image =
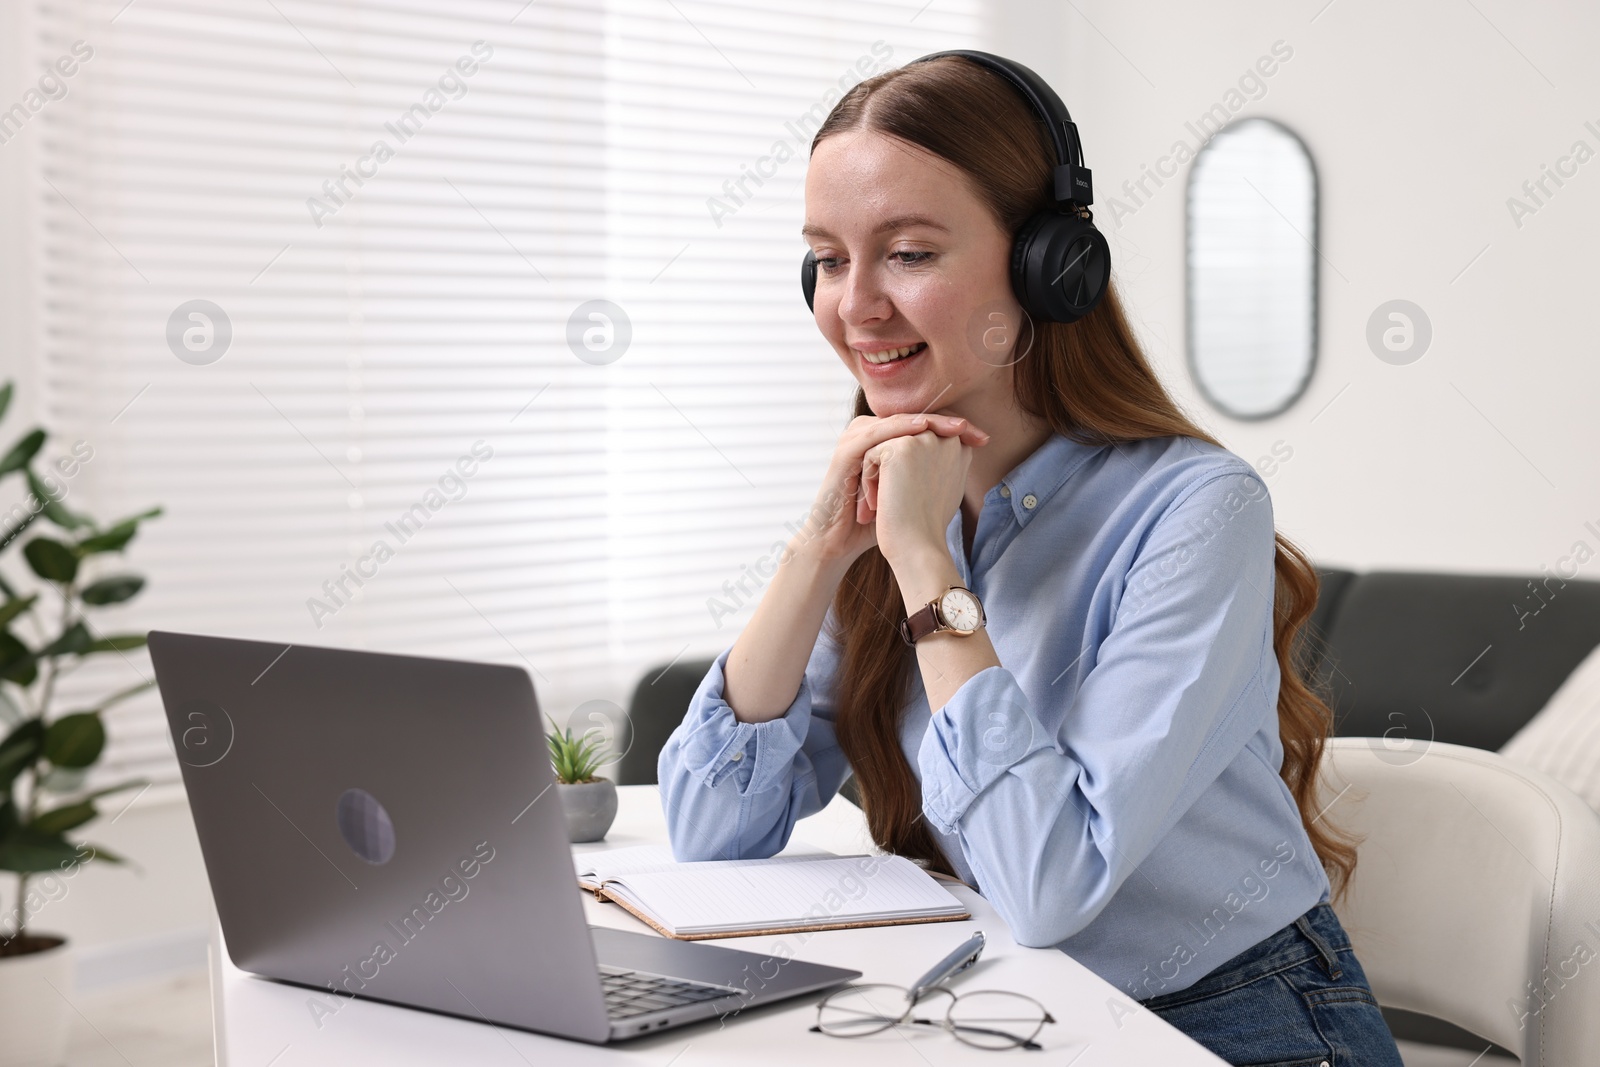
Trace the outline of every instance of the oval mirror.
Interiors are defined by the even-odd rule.
[[[1187,317],[1190,369],[1205,397],[1228,416],[1247,420],[1268,418],[1286,410],[1308,386],[1316,356],[1318,271],[1316,174],[1308,151],[1296,135],[1272,119],[1247,118],[1220,130],[1196,156],[1189,175],[1187,214]]]

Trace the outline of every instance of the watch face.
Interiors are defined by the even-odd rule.
[[[945,620],[951,628],[963,632],[972,632],[979,628],[982,621],[982,611],[976,596],[966,589],[957,588],[946,591],[940,602],[940,610]]]

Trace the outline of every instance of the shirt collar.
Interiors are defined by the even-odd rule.
[[[1053,433],[1042,445],[1018,464],[985,497],[986,504],[991,500],[1008,503],[1019,526],[1024,527],[1082,465],[1107,446],[1103,444],[1085,444],[1058,433]]]

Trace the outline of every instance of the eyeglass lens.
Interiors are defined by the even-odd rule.
[[[1025,995],[1001,991],[976,991],[957,995],[945,988],[930,991],[950,998],[944,1018],[920,1017],[924,1013],[934,1015],[928,995],[914,1006],[905,988],[886,984],[847,985],[819,1003],[817,1030],[832,1037],[859,1037],[879,1032],[906,1021],[941,1027],[966,1044],[985,1049],[1003,1049],[1029,1044],[1050,1018],[1041,1004]],[[922,1008],[918,1018],[912,1019],[914,1008]]]
[[[951,1003],[946,1019],[946,1025],[955,1037],[970,1045],[983,1048],[1004,1049],[1031,1042],[1049,1018],[1042,1005],[1025,995],[1001,991],[974,991],[961,994]]]

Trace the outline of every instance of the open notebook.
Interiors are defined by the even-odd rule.
[[[786,855],[763,859],[678,863],[667,846],[640,846],[574,855],[579,884],[603,899],[611,899],[666,936],[683,940],[966,919],[971,915],[959,900],[918,866],[903,857],[888,855],[836,856],[827,853]]]

